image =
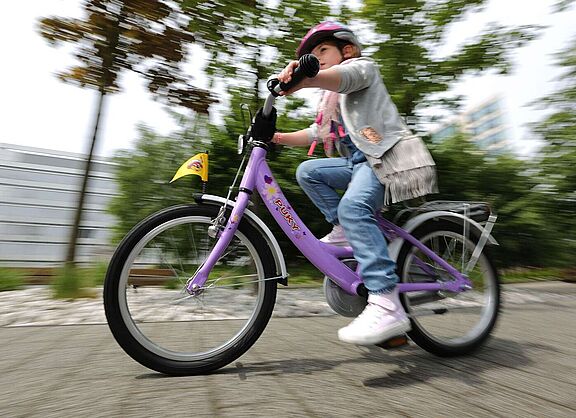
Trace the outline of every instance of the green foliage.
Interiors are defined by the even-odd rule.
[[[534,130],[546,141],[546,145],[542,150],[541,154],[543,158],[539,162],[540,174],[548,186],[548,191],[554,194],[554,198],[559,201],[569,201],[572,205],[576,200],[576,175],[573,164],[576,160],[576,95],[576,39],[575,37],[570,46],[556,55],[558,65],[564,68],[564,72],[559,78],[561,88],[554,93],[541,99],[538,104],[540,108],[549,110],[548,115],[540,122],[534,126]]]
[[[192,0],[181,0],[182,9],[190,18],[188,29],[195,35],[196,42],[204,47],[212,55],[205,71],[212,79],[227,80],[229,85],[240,86],[251,95],[250,106],[258,107],[257,99],[260,81],[265,79],[287,63],[294,55],[300,37],[312,26],[330,14],[330,2],[325,0],[292,0],[276,3],[251,0],[218,1]],[[269,68],[274,61],[274,68]]]
[[[213,101],[207,92],[190,85],[186,76],[182,75],[179,63],[185,58],[184,49],[185,43],[193,41],[193,37],[184,27],[184,19],[175,4],[157,0],[122,1],[110,0],[86,0],[83,4],[86,19],[77,19],[54,17],[40,19],[40,34],[54,46],[66,43],[74,45],[77,62],[73,67],[59,74],[60,79],[80,86],[94,88],[99,92],[99,101],[95,114],[93,131],[78,202],[68,242],[66,264],[71,267],[75,264],[77,242],[93,155],[98,139],[100,120],[104,107],[106,95],[120,90],[118,79],[121,72],[127,70],[139,72],[147,81],[147,87],[154,95],[168,103],[183,106],[205,114]]]
[[[194,36],[186,30],[179,11],[173,4],[157,0],[129,1],[99,0],[86,0],[84,4],[85,19],[53,17],[41,19],[39,27],[41,35],[54,46],[71,42],[76,48],[75,54],[77,64],[65,71],[59,73],[59,79],[81,86],[94,88],[104,94],[119,91],[118,78],[123,70],[136,71],[146,79],[149,90],[169,103],[184,106],[204,113],[212,101],[206,92],[189,84],[186,77],[182,74],[179,64],[185,57],[185,44],[194,41]]]
[[[503,266],[525,265],[536,266],[548,265],[560,262],[557,255],[563,243],[557,239],[557,230],[550,223],[539,194],[534,189],[536,182],[529,174],[530,164],[506,155],[495,158],[486,158],[478,148],[464,137],[460,135],[446,140],[439,144],[431,145],[431,151],[437,164],[440,194],[434,198],[450,200],[485,201],[490,203],[499,218],[493,232],[501,246],[494,248],[498,263]]]
[[[562,12],[568,9],[575,1],[576,0],[557,0],[557,1],[554,6],[555,6],[555,11],[558,12]]]
[[[103,286],[107,271],[108,267],[108,263],[104,262],[98,262],[93,265],[85,270],[86,283],[91,283],[92,286],[98,287]]]
[[[236,153],[231,148],[230,140],[225,133],[210,125],[205,117],[197,116],[187,122],[179,131],[168,137],[161,137],[144,127],[140,129],[140,137],[133,150],[119,151],[113,160],[119,165],[116,173],[119,195],[112,199],[110,209],[119,221],[115,227],[115,236],[117,241],[137,223],[154,212],[169,206],[191,202],[193,193],[201,191],[201,182],[199,176],[186,176],[173,182],[169,183],[180,166],[192,156],[200,152],[209,151],[209,174],[207,192],[214,194],[224,194],[224,181],[233,178],[234,163],[237,159]],[[197,140],[199,135],[206,135],[206,140]]]
[[[532,281],[547,281],[564,280],[566,277],[566,271],[559,268],[514,268],[501,271],[500,276],[503,283],[520,283]]]
[[[5,291],[18,290],[24,286],[24,279],[25,275],[22,271],[15,269],[0,267],[0,292]]]
[[[239,162],[235,149],[237,136],[245,131],[239,104],[247,103],[253,112],[260,106],[264,81],[292,59],[299,41],[309,28],[334,14],[339,21],[351,22],[369,32],[363,40],[366,52],[378,62],[385,82],[401,113],[407,116],[418,115],[419,109],[440,103],[454,105],[457,100],[444,94],[464,75],[492,70],[504,73],[510,70],[510,52],[534,38],[538,28],[534,26],[513,28],[491,26],[476,38],[463,41],[456,51],[447,56],[438,56],[436,51],[445,41],[451,24],[482,8],[487,0],[451,0],[440,2],[429,0],[363,1],[360,12],[356,14],[344,5],[338,10],[328,1],[285,0],[273,3],[250,0],[224,1],[183,0],[178,3],[189,18],[188,29],[210,56],[206,71],[214,88],[230,98],[230,106],[225,112],[223,128],[212,125],[206,120],[194,119],[197,129],[192,133],[177,132],[172,137],[162,138],[143,128],[135,152],[122,153],[117,157],[121,195],[112,203],[112,212],[119,217],[118,237],[148,214],[168,205],[190,201],[191,192],[200,190],[199,178],[192,175],[167,186],[168,181],[179,166],[193,154],[206,150],[210,151],[210,178],[207,192],[226,196]],[[530,175],[526,164],[509,157],[488,160],[467,141],[455,139],[433,148],[440,175],[441,198],[460,200],[479,200],[491,202],[500,216],[495,233],[506,251],[499,253],[502,264],[544,264],[552,251],[552,239],[544,252],[540,241],[547,233],[541,230],[547,218],[540,208],[538,196],[533,193],[536,183]],[[269,163],[282,189],[305,223],[319,236],[329,229],[322,216],[301,191],[295,180],[296,166],[307,157],[304,150],[281,147],[269,154]],[[312,116],[301,100],[290,98],[278,100],[278,129],[285,132],[301,129],[311,122]],[[269,216],[256,205],[255,209],[279,237],[283,236]],[[285,238],[281,244],[289,259],[297,259],[298,254]]]
[[[57,271],[51,284],[53,298],[62,299],[91,298],[96,297],[96,292],[92,289],[93,283],[92,278],[88,279],[85,271],[71,264],[65,264],[62,268]]]
[[[368,46],[376,51],[371,56],[380,64],[383,78],[401,114],[412,116],[417,114],[416,110],[435,105],[458,105],[458,98],[439,95],[448,92],[451,86],[463,76],[489,70],[507,73],[511,67],[511,53],[535,37],[538,27],[530,26],[511,28],[493,25],[486,28],[484,32],[474,39],[464,40],[458,47],[456,51],[446,56],[439,56],[438,52],[444,44],[452,23],[461,20],[464,16],[479,10],[486,4],[488,0],[449,0],[440,2],[431,0],[397,0],[393,1],[365,0],[358,17],[371,23],[376,34],[375,42]]]
[[[545,145],[535,163],[534,170],[538,183],[536,190],[541,203],[538,207],[541,215],[546,218],[546,226],[554,236],[555,240],[562,243],[562,250],[558,253],[567,257],[562,261],[574,264],[571,256],[576,250],[576,177],[576,119],[576,38],[574,38],[568,47],[556,55],[557,64],[565,71],[559,78],[560,86],[557,91],[541,99],[537,103],[540,108],[547,110],[546,116],[538,123],[533,126],[535,132],[545,141]]]
[[[306,260],[302,260],[298,263],[289,264],[287,268],[290,275],[288,279],[288,283],[290,287],[318,287],[323,284],[324,276],[319,270]]]

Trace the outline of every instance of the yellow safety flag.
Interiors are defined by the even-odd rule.
[[[170,183],[181,177],[192,174],[199,175],[205,183],[208,179],[208,153],[201,153],[192,157],[183,164],[178,170],[174,176]]]

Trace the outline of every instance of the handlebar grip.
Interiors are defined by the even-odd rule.
[[[278,83],[277,79],[269,80],[268,87],[272,94],[278,93],[281,91],[285,91],[289,90],[298,84],[305,77],[311,78],[316,76],[320,69],[320,65],[318,60],[313,54],[305,54],[299,60],[299,65],[294,71],[290,82],[286,83]]]
[[[316,76],[319,71],[320,67],[319,61],[313,54],[307,54],[302,56],[299,60],[299,65],[293,72],[291,81],[287,83],[280,83],[279,86],[282,91],[286,91],[291,89],[299,83],[306,77],[310,78]]]

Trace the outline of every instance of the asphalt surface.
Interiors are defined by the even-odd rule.
[[[473,355],[450,359],[434,357],[414,345],[396,351],[386,351],[376,347],[364,348],[344,344],[337,340],[336,330],[350,320],[337,316],[274,318],[257,344],[235,363],[207,376],[167,377],[151,371],[136,363],[119,348],[105,325],[32,326],[0,327],[0,417],[272,417],[415,417],[468,416],[575,417],[576,412],[576,285],[562,282],[509,287],[506,292],[527,295],[523,303],[506,302],[496,331],[484,348]]]

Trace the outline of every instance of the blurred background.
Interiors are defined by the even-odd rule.
[[[522,0],[456,0],[336,1],[305,0],[179,1],[47,0],[8,6],[0,30],[6,41],[0,75],[4,83],[0,142],[0,290],[13,289],[28,283],[56,283],[56,294],[74,295],[77,288],[100,284],[114,247],[128,230],[146,216],[168,205],[190,202],[192,193],[201,190],[200,179],[193,175],[168,185],[176,169],[193,154],[210,151],[208,194],[225,195],[238,166],[237,137],[245,131],[249,116],[242,103],[255,112],[266,94],[265,81],[291,60],[301,37],[315,24],[328,18],[349,24],[364,45],[363,54],[375,59],[395,103],[411,128],[427,141],[439,168],[440,193],[427,199],[486,201],[500,217],[493,232],[500,244],[495,254],[505,281],[575,278],[572,256],[576,246],[576,30],[576,6],[572,0],[543,0],[527,6]],[[307,157],[303,149],[282,148],[270,155],[270,164],[291,204],[318,237],[330,228],[293,181],[297,165]],[[280,132],[307,127],[313,121],[317,92],[304,92],[278,102]],[[320,283],[321,275],[305,263],[290,243],[282,240],[291,275]],[[404,207],[390,208],[391,215]]]

